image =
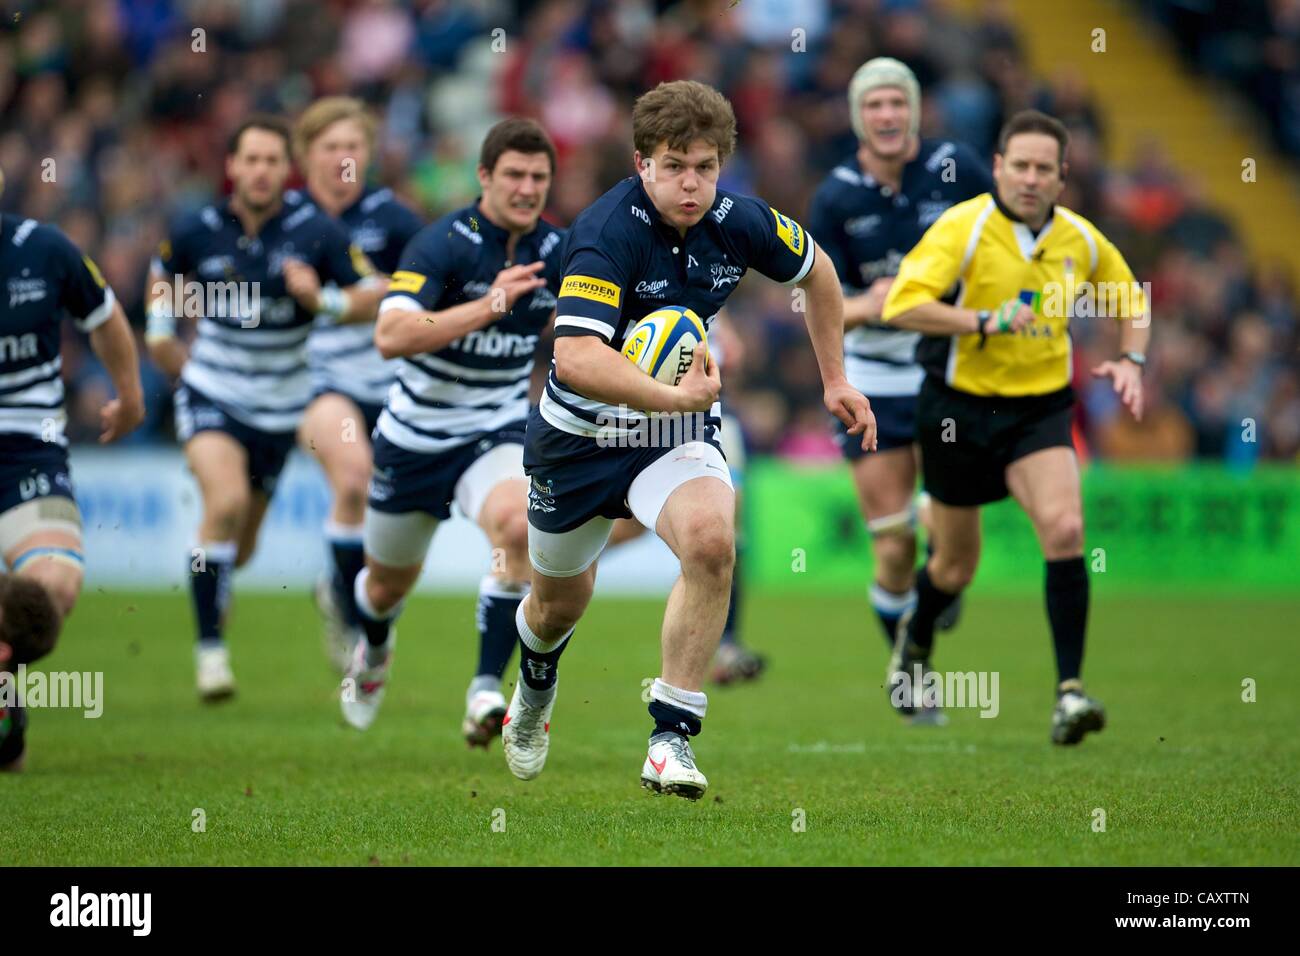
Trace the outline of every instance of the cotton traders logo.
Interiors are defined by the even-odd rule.
[[[47,292],[45,278],[12,278],[8,280],[9,304],[10,308],[29,302],[42,301],[46,296]]]
[[[711,291],[715,291],[727,285],[736,283],[744,272],[741,267],[719,263],[715,263],[709,268],[713,284]]]
[[[669,280],[663,279],[661,280],[643,281],[639,282],[635,288],[635,293],[644,297],[660,299],[664,298],[664,292],[669,284]]]

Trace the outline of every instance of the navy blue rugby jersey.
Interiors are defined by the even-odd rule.
[[[362,402],[378,405],[383,403],[395,378],[398,362],[383,359],[374,346],[374,322],[341,324],[326,315],[317,318],[308,340],[308,357],[313,391],[339,391]],[[379,272],[390,275],[398,268],[402,251],[423,225],[419,216],[400,202],[389,188],[368,188],[351,205],[340,213],[336,220],[346,229],[353,245],[360,249]],[[307,193],[296,190],[286,194],[286,202],[296,204],[311,201]]]
[[[497,273],[511,264],[546,263],[540,274],[548,284],[517,299],[510,311],[483,328],[471,332],[433,353],[403,357],[377,429],[389,440],[406,450],[434,454],[454,448],[524,419],[528,413],[528,386],[540,334],[549,322],[556,303],[564,231],[540,219],[533,231],[518,238],[512,259],[507,258],[508,231],[489,222],[476,201],[421,230],[406,247],[380,308],[439,311],[486,296]]]
[[[310,202],[285,203],[254,237],[246,235],[228,200],[180,217],[161,247],[152,269],[168,281],[184,280],[181,302],[187,313],[200,312],[196,339],[181,376],[183,381],[218,404],[233,417],[260,431],[283,432],[295,430],[312,393],[305,346],[315,317],[288,294],[282,268],[285,259],[296,258],[313,267],[323,283],[349,287],[373,271],[363,252],[351,244],[345,229]]]
[[[836,267],[846,296],[862,295],[876,279],[897,274],[900,263],[933,222],[950,206],[995,189],[988,166],[966,145],[949,141],[924,139],[916,157],[904,166],[900,189],[897,193],[862,170],[856,156],[851,156],[833,170],[817,189],[811,205],[808,226]],[[921,333],[878,325],[860,325],[845,332],[845,370],[851,384],[869,396],[897,396],[918,394],[923,373],[914,356]]]
[[[800,224],[755,198],[719,190],[708,213],[683,236],[660,217],[637,175],[618,183],[576,218],[566,244],[554,335],[596,335],[615,349],[620,349],[629,330],[644,316],[666,305],[690,307],[708,326],[750,267],[783,285],[801,281],[813,266],[814,244]],[[618,408],[580,394],[558,380],[554,362],[538,410],[550,425],[570,434],[594,439],[600,434],[613,437],[636,427],[640,414],[622,414]],[[709,415],[716,419],[721,411],[717,404]]]
[[[81,332],[91,332],[111,317],[115,297],[94,262],[82,253],[56,226],[6,215],[0,217],[0,271],[5,283],[5,297],[0,302],[0,434],[21,435],[66,447],[61,351],[61,319],[70,315]]]

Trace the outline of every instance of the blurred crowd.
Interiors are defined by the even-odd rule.
[[[1081,319],[1074,326],[1082,424],[1094,457],[1120,459],[1296,459],[1300,451],[1300,366],[1297,362],[1297,278],[1279,264],[1251,260],[1222,211],[1206,207],[1155,142],[1118,167],[1103,165],[1107,104],[1093,101],[1078,75],[1036,76],[1028,68],[1014,23],[1002,4],[990,1],[975,20],[960,20],[928,0],[404,0],[12,0],[0,3],[0,165],[8,179],[0,211],[56,222],[97,261],[136,325],[142,329],[147,264],[172,215],[221,195],[225,136],[254,108],[294,115],[316,96],[349,92],[370,102],[384,123],[372,173],[429,218],[474,198],[477,149],[483,132],[504,113],[538,116],[556,140],[560,163],[547,217],[562,226],[618,179],[631,173],[630,112],[635,96],[664,79],[695,78],[722,88],[736,107],[740,150],[723,168],[723,188],[753,193],[800,219],[820,178],[856,150],[844,91],[854,70],[872,55],[893,55],[912,65],[925,91],[922,134],[960,138],[990,158],[1002,119],[1032,105],[1059,116],[1073,132],[1065,204],[1096,222],[1153,288],[1155,332],[1148,375],[1149,416],[1140,426],[1125,420],[1108,389],[1091,383],[1087,369],[1116,350],[1113,323]],[[743,282],[729,310],[744,347],[724,372],[725,390],[754,450],[809,457],[834,456],[815,363],[787,291],[760,279]],[[65,357],[73,441],[92,440],[108,384],[92,355],[69,326]],[[155,369],[145,369],[149,419],[135,441],[171,441],[170,387]],[[1293,2],[1268,5],[1294,28]]]
[[[1166,28],[1175,39],[1184,57],[1195,69],[1234,85],[1261,111],[1278,147],[1300,158],[1300,0],[1233,0],[1229,3],[1193,2],[1186,0],[1138,0],[1147,13]]]

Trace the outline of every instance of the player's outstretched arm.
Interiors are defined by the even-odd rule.
[[[824,402],[829,411],[842,421],[852,435],[862,435],[863,450],[874,450],[876,446],[876,422],[867,398],[849,384],[844,371],[843,354],[844,317],[841,285],[831,258],[814,245],[814,263],[808,275],[797,285],[807,293],[808,303],[805,320],[824,386]]]
[[[670,386],[651,377],[595,335],[567,335],[557,337],[555,344],[556,378],[565,386],[595,400],[647,412],[707,412],[719,398],[721,387],[720,376],[716,362],[701,362],[708,350],[702,345],[697,347],[690,367],[677,386]]]
[[[103,430],[99,440],[102,444],[114,441],[134,430],[143,420],[145,412],[139,370],[138,356],[133,333],[120,304],[114,302],[111,317],[89,333],[91,348],[109,372],[117,397],[107,402],[101,411]]]
[[[514,266],[501,270],[495,278],[488,295],[438,311],[393,307],[383,309],[379,314],[375,332],[376,348],[385,359],[438,351],[467,334],[483,328],[507,315],[519,298],[547,284],[539,274],[545,263],[539,262]]]

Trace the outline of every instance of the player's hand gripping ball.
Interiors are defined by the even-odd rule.
[[[659,381],[675,387],[691,366],[696,347],[703,344],[707,356],[707,341],[703,322],[691,309],[678,306],[667,306],[644,316],[630,331],[623,345],[622,354],[644,371]]]

